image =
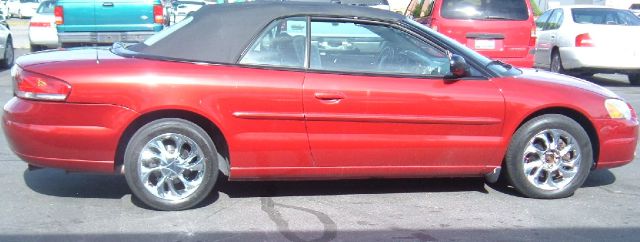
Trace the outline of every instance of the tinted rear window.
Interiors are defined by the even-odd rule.
[[[529,19],[528,9],[525,0],[444,0],[442,4],[441,14],[444,18],[453,19],[475,19],[498,20],[525,20]]]
[[[640,10],[640,4],[632,4],[630,7],[630,9],[636,10]]]
[[[627,10],[612,9],[604,8],[579,8],[575,9],[571,9],[574,23],[583,24],[589,24],[612,25],[619,25],[636,26],[640,26],[640,19]]]

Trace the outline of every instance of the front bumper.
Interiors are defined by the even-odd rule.
[[[58,33],[58,38],[61,43],[88,43],[107,44],[117,42],[141,42],[145,40],[157,32],[151,31],[137,31],[133,32],[62,32]]]
[[[30,44],[35,45],[43,45],[51,47],[57,47],[59,43],[57,33],[56,27],[29,27],[29,36]]]
[[[119,106],[99,104],[80,104],[34,101],[26,100],[14,97],[5,105],[2,125],[6,137],[11,148],[21,159],[34,166],[59,168],[73,171],[114,172],[114,162],[120,137],[127,125],[138,115],[135,111]]]
[[[600,145],[599,143],[600,149],[596,168],[601,169],[611,168],[621,166],[629,163],[634,159],[636,147],[638,140],[638,120],[600,119],[597,120],[595,120],[594,125],[599,135]]]
[[[568,70],[575,69],[591,69],[606,72],[629,73],[640,72],[640,49],[617,49],[600,47],[564,47],[560,49],[560,56],[562,60],[563,68]]]

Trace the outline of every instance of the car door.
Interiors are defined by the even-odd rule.
[[[548,56],[550,48],[550,39],[549,32],[545,30],[545,27],[549,18],[554,10],[549,10],[544,12],[541,16],[539,16],[535,22],[536,26],[537,35],[536,50],[534,57],[536,67],[540,67],[547,68],[549,64],[550,56]]]
[[[350,20],[313,18],[310,25],[311,40],[309,70],[305,78],[303,95],[305,115],[312,154],[316,167],[413,167],[417,166],[438,167],[473,167],[484,167],[489,160],[495,160],[502,140],[500,136],[504,114],[504,100],[498,88],[489,80],[480,76],[477,71],[472,71],[477,77],[454,81],[444,79],[449,72],[449,58],[446,50],[397,28],[383,24]]]
[[[239,62],[241,66],[247,67],[231,75],[234,79],[237,91],[225,98],[232,104],[231,117],[228,128],[232,133],[226,135],[233,140],[233,168],[298,167],[308,167],[312,165],[303,114],[302,99],[302,87],[304,79],[304,60],[306,45],[306,19],[302,17],[295,17],[275,21],[266,27]],[[237,173],[245,175],[248,173]]]

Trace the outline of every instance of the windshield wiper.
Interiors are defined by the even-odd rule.
[[[492,61],[488,63],[485,67],[487,67],[487,68],[492,65],[499,65],[507,69],[508,70],[513,68],[513,66],[509,64],[503,62],[499,60],[492,60]]]

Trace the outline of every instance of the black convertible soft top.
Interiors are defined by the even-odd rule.
[[[153,56],[196,61],[235,64],[241,54],[259,32],[275,19],[290,16],[310,16],[347,17],[378,20],[388,22],[396,22],[402,20],[405,16],[388,11],[371,8],[325,3],[279,2],[249,2],[229,4],[209,5],[203,7],[193,14],[193,18],[191,22],[165,37],[150,45],[138,44],[127,48],[146,56]]]

